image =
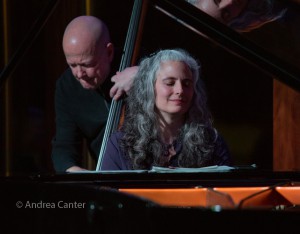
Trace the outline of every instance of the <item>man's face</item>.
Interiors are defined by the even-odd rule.
[[[101,48],[95,49],[91,48],[88,50],[85,49],[83,50],[77,46],[76,48],[68,48],[64,50],[67,62],[72,71],[73,74],[78,81],[79,81],[83,88],[88,89],[97,89],[105,80],[109,74],[110,70],[110,64],[112,60],[113,54],[112,46],[110,43]]]
[[[241,13],[245,8],[248,2],[248,0],[199,0],[197,4],[195,6],[204,12],[221,22],[225,24],[227,24],[232,20],[241,14]]]

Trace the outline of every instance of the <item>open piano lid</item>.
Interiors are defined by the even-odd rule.
[[[272,41],[276,37],[281,37],[275,33],[266,35],[265,41],[268,41],[264,45],[253,37],[248,39],[247,33],[243,34],[236,32],[232,29],[216,20],[192,5],[182,0],[151,0],[151,2],[156,9],[172,18],[179,23],[193,30],[201,36],[206,37],[221,47],[261,69],[270,74],[275,78],[292,87],[293,89],[300,90],[300,78],[299,61],[300,63],[299,47],[296,43],[298,38],[299,41],[300,34],[295,34],[293,31],[286,31],[282,30],[282,33],[286,33],[285,38],[286,44],[281,45],[283,49],[288,50],[287,43],[295,43],[291,45],[296,51],[293,59],[285,57],[273,48],[272,52],[270,48],[265,48],[267,43]],[[282,16],[285,18],[289,17],[285,23],[287,25],[292,23],[294,28],[300,18],[295,16],[300,10],[299,5],[291,2],[285,1],[286,5],[282,5],[282,10],[286,9],[286,14]],[[293,35],[288,35],[288,33],[294,33]],[[280,4],[283,1],[277,0]]]

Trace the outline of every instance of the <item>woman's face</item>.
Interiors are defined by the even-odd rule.
[[[184,115],[190,108],[194,92],[194,82],[191,70],[189,68],[184,62],[174,61],[166,61],[161,63],[160,69],[157,72],[155,85],[156,99],[155,103],[158,110],[162,116],[166,116],[175,115],[178,117],[180,115]]]
[[[225,24],[229,23],[232,20],[241,14],[241,13],[245,8],[248,2],[248,0],[200,0],[194,5],[198,8],[209,15],[221,22]]]

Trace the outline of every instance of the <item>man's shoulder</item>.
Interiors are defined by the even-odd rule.
[[[72,73],[70,68],[67,68],[56,81],[57,85],[70,84],[76,83],[73,81],[77,81],[76,80]]]
[[[82,92],[83,88],[73,75],[71,71],[71,69],[67,68],[57,80],[56,83],[56,87],[57,91],[61,91],[65,93],[70,93],[68,92],[74,93],[74,92],[78,93]]]

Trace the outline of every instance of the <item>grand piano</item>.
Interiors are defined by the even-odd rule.
[[[299,135],[300,121],[299,111],[300,99],[299,45],[293,44],[300,35],[295,25],[299,20],[299,6],[296,1],[284,1],[287,11],[284,18],[249,33],[239,33],[224,25],[192,5],[182,0],[147,0],[142,2],[141,18],[135,62],[143,56],[162,48],[183,47],[196,56],[202,64],[203,78],[208,90],[209,102],[217,127],[225,138],[235,158],[235,167],[230,170],[218,170],[212,167],[206,170],[130,171],[117,172],[113,171],[103,172],[95,170],[95,165],[91,165],[91,171],[86,173],[57,174],[50,170],[24,171],[21,174],[17,167],[9,166],[15,170],[6,170],[0,181],[2,190],[0,208],[2,214],[1,229],[11,233],[21,232],[38,233],[70,232],[77,233],[146,233],[161,232],[188,233],[205,232],[214,233],[225,231],[236,233],[299,233],[300,209]],[[109,4],[100,3],[93,1],[93,14],[104,17],[114,27],[112,16],[105,16]],[[127,27],[135,1],[128,0],[120,3],[123,8]],[[45,13],[53,14],[54,9],[63,5],[61,1],[49,1]],[[13,70],[9,67],[1,75],[1,83]],[[8,160],[16,156],[5,153],[7,165],[19,160]],[[121,49],[126,32],[119,32]],[[28,38],[35,41],[34,35]],[[124,21],[115,23],[125,25]]]

